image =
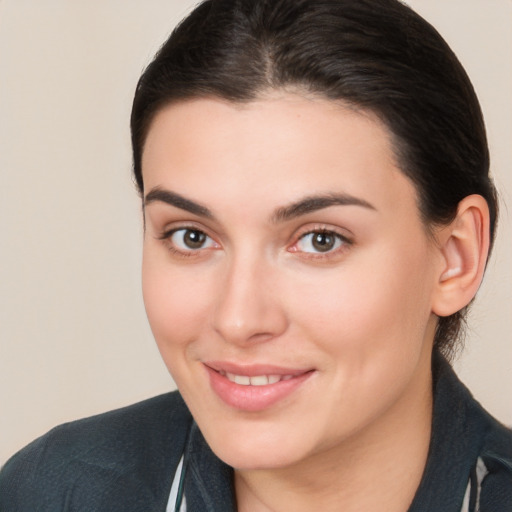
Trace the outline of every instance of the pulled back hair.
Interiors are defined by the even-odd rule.
[[[216,97],[237,103],[250,102],[268,90],[291,87],[344,103],[376,115],[390,131],[397,162],[401,170],[413,183],[417,192],[419,209],[426,226],[446,225],[455,218],[459,201],[468,195],[479,194],[486,199],[490,212],[492,242],[497,218],[497,197],[489,172],[489,155],[482,113],[472,85],[462,66],[447,44],[434,28],[408,7],[397,0],[206,0],[200,4],[172,33],[141,76],[136,89],[131,119],[134,174],[140,193],[144,191],[141,163],[145,140],[155,114],[171,102],[203,97]],[[456,352],[464,321],[465,309],[450,316],[439,318],[434,345],[449,358]]]

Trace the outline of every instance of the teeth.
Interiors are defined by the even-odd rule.
[[[250,377],[246,376],[237,375],[229,374],[228,372],[227,376],[231,380],[237,384],[242,385],[250,385]],[[232,375],[232,379],[230,378]]]
[[[235,383],[240,385],[263,386],[276,383],[282,380],[288,380],[293,377],[290,375],[280,376],[282,375],[268,375],[254,376],[252,377],[233,374],[226,372],[220,372],[221,374],[226,376],[228,380]]]
[[[268,385],[269,381],[267,376],[263,375],[264,376],[258,376],[250,377],[250,384],[253,386],[259,386]]]

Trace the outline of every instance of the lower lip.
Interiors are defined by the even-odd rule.
[[[251,412],[256,412],[264,410],[283,400],[299,388],[314,373],[311,371],[301,374],[290,379],[271,384],[260,386],[242,385],[232,382],[225,376],[205,365],[208,372],[212,389],[227,405],[240,410]]]

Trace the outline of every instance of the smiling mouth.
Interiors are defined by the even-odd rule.
[[[309,379],[316,371],[312,369],[305,369],[299,370],[268,365],[251,365],[247,366],[223,362],[221,363],[208,362],[203,364],[208,373],[211,389],[224,403],[233,408],[244,411],[253,412],[263,411],[271,407],[297,392]]]

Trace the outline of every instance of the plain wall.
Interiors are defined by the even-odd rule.
[[[170,31],[195,2],[187,0],[0,0],[0,463],[20,447],[58,423],[125,405],[175,387],[160,359],[146,320],[140,291],[141,231],[140,205],[130,174],[129,115],[134,87],[139,74]],[[410,0],[410,4],[435,25],[458,54],[473,81],[480,98],[488,126],[494,176],[503,199],[498,243],[472,315],[466,350],[456,365],[459,374],[489,411],[508,424],[512,424],[512,309],[512,231],[510,214],[504,203],[512,204],[512,1],[500,0]]]

